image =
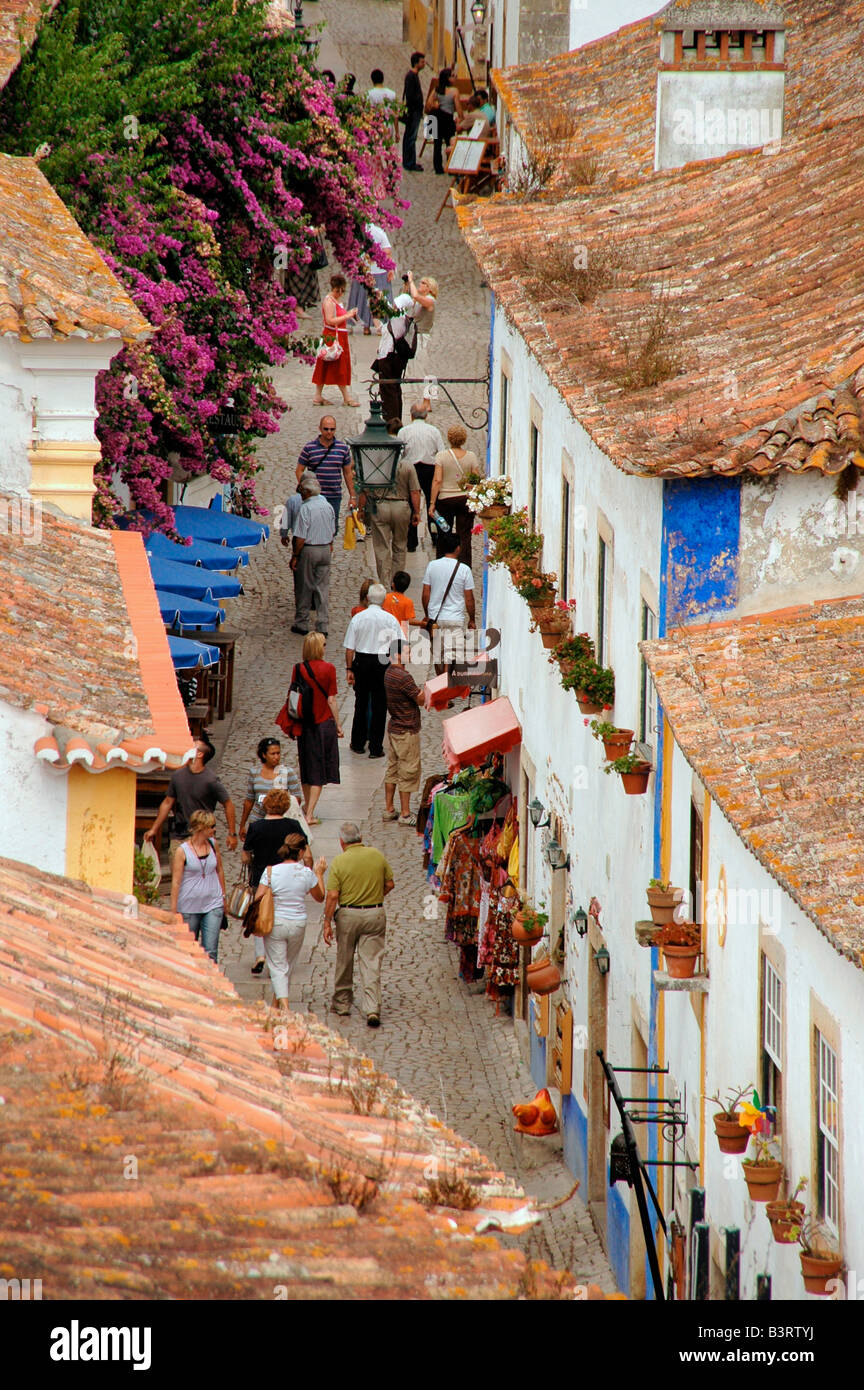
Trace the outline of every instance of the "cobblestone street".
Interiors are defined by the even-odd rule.
[[[338,823],[353,818],[363,826],[365,838],[385,851],[395,871],[396,889],[389,899],[382,1028],[372,1033],[359,1013],[340,1021],[328,1013],[335,949],[324,946],[320,928],[321,909],[313,905],[303,951],[292,978],[291,1006],[312,1013],[342,1032],[401,1084],[544,1202],[565,1196],[573,1181],[562,1160],[559,1137],[538,1140],[514,1134],[511,1105],[532,1096],[536,1088],[520,1056],[513,1024],[484,996],[471,995],[457,977],[455,949],[443,940],[443,909],[434,920],[416,832],[381,820],[383,763],[350,753],[346,739],[340,743],[342,786],[325,788],[317,811],[323,822],[315,831],[314,850],[330,859],[338,852]],[[291,669],[303,639],[290,633],[293,599],[288,555],[276,536],[253,556],[244,578],[245,595],[229,613],[229,626],[238,630],[234,712],[214,730],[221,774],[240,812],[247,775],[259,738],[275,733],[274,716],[284,701]],[[487,357],[490,299],[449,208],[434,222],[447,182],[432,175],[431,151],[426,150],[424,174],[406,174],[402,192],[413,201],[402,229],[391,233],[399,270],[437,276],[440,288],[428,370],[441,376],[484,377]],[[386,84],[400,91],[408,53],[401,40],[401,5],[392,0],[323,0],[306,6],[306,23],[327,22],[320,65],[357,72],[358,90],[365,90],[371,67],[383,66]],[[274,374],[275,386],[289,405],[279,432],[261,444],[258,497],[271,514],[294,487],[294,469],[300,447],[315,435],[322,408],[312,405],[311,366],[295,360]],[[611,1291],[615,1283],[584,1204],[576,1196],[518,1242],[533,1253]],[[341,642],[361,581],[375,566],[370,543],[345,552],[337,538],[333,564],[328,655],[339,674],[343,726],[348,730],[354,697],[345,684]],[[352,334],[353,388],[363,409],[332,404],[339,439],[360,431],[365,423],[368,381],[377,338]],[[269,980],[250,975],[253,953],[234,923],[222,940],[222,965],[244,998],[270,999]],[[424,776],[440,765],[440,714],[424,714]],[[486,397],[484,386],[453,387],[465,418]],[[422,550],[409,557],[414,605],[420,610],[420,583],[430,552]],[[431,419],[443,431],[458,418],[442,398]],[[467,446],[485,458],[486,431],[469,431]],[[404,419],[423,388],[416,385],[405,389]],[[226,872],[230,883],[239,871],[239,856],[227,855]],[[321,311],[312,305],[307,329],[318,332]],[[296,769],[296,748],[285,739],[282,750]],[[475,540],[475,574],[479,590],[481,545]],[[420,682],[427,672],[412,670]]]

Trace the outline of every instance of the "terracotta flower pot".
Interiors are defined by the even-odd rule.
[[[647,791],[648,783],[652,769],[650,764],[646,762],[629,773],[620,773],[622,784],[626,794],[631,795],[643,794]]]
[[[700,952],[700,946],[689,946],[669,945],[663,944],[662,949],[666,973],[672,978],[684,979],[693,977],[695,973],[696,962]]]
[[[796,1244],[797,1236],[804,1219],[805,1209],[803,1203],[784,1200],[770,1201],[765,1210],[770,1223],[775,1242],[783,1244]]]
[[[838,1257],[824,1258],[806,1254],[802,1251],[800,1255],[801,1268],[805,1289],[809,1293],[821,1296],[828,1296],[835,1291],[826,1287],[829,1281],[836,1279],[843,1267],[843,1260]]]
[[[615,734],[602,739],[606,761],[614,761],[618,758],[626,755],[634,738],[634,730],[618,729]]]
[[[594,702],[584,691],[576,690],[576,696],[580,709],[583,714],[596,714],[602,712],[603,706]]]
[[[519,912],[513,919],[511,926],[511,933],[514,940],[523,945],[534,945],[542,938],[544,927],[536,922],[529,928],[525,926],[526,916],[525,912]]]
[[[545,631],[541,628],[541,638],[544,649],[553,650],[563,638],[567,635],[565,630],[550,629]]]
[[[486,520],[496,519],[511,513],[511,507],[504,504],[491,504],[481,510],[478,514],[481,519]]]
[[[546,956],[539,961],[528,965],[526,974],[529,991],[542,995],[553,993],[559,986],[561,982],[561,974],[557,966]]]
[[[652,919],[656,924],[662,926],[675,921],[675,912],[683,900],[683,889],[677,888],[665,890],[650,887],[645,891]]]
[[[750,1130],[741,1126],[736,1120],[731,1120],[726,1114],[716,1113],[712,1116],[720,1152],[727,1154],[740,1154],[746,1151],[750,1137]]]
[[[750,1197],[753,1202],[771,1202],[777,1199],[783,1176],[783,1165],[778,1161],[770,1161],[766,1163],[759,1163],[745,1160],[742,1166]]]

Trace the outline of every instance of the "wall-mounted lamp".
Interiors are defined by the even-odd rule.
[[[480,25],[485,21],[487,8],[486,0],[473,0],[471,7],[471,14],[475,24]]]
[[[610,956],[608,951],[605,946],[601,946],[594,954],[593,958],[597,966],[599,973],[604,976],[608,974],[610,966]]]
[[[570,869],[570,855],[564,851],[556,839],[550,839],[545,850],[545,856],[550,866],[553,870]]]
[[[587,934],[588,928],[588,913],[581,907],[573,913],[572,920],[576,931],[579,936],[583,937]]]
[[[547,827],[550,823],[550,819],[548,815],[545,821],[541,820],[546,813],[545,808],[536,796],[528,805],[529,816],[534,827],[541,829]]]

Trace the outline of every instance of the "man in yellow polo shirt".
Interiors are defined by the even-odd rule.
[[[345,1017],[351,1013],[355,956],[357,960],[359,1003],[370,1027],[379,1027],[381,1012],[381,968],[385,944],[386,916],[383,905],[384,898],[394,887],[393,871],[382,852],[363,844],[359,828],[351,821],[340,826],[340,842],[342,853],[334,857],[328,874],[323,929],[325,944],[330,945],[334,938],[333,923],[336,929],[337,955],[332,1011]]]

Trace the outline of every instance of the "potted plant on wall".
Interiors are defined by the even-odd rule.
[[[632,751],[606,764],[604,771],[610,773],[614,772],[620,775],[625,792],[629,795],[637,795],[646,793],[652,769],[651,763],[639,757]]]
[[[524,902],[520,909],[514,917],[511,926],[511,933],[514,939],[521,945],[532,946],[538,942],[542,937],[549,919],[548,914],[542,910],[545,905],[541,902],[539,910]]]
[[[793,1244],[798,1241],[800,1231],[804,1225],[805,1209],[803,1202],[797,1200],[807,1184],[807,1179],[801,1177],[790,1197],[767,1202],[766,1214],[771,1225],[774,1241],[783,1244]]]
[[[829,1296],[835,1291],[837,1277],[843,1268],[843,1260],[836,1247],[835,1240],[824,1223],[811,1217],[805,1219],[797,1230],[796,1239],[801,1248],[799,1254],[802,1275],[806,1292],[820,1296]]]
[[[576,606],[575,600],[559,600],[552,605],[539,610],[532,610],[531,628],[539,630],[544,648],[553,649],[571,632],[571,615]]]
[[[483,520],[493,520],[510,514],[512,504],[512,483],[510,477],[490,477],[478,479],[467,488],[466,495],[468,508]]]
[[[774,1139],[754,1132],[752,1137],[755,1148],[755,1158],[743,1159],[742,1168],[751,1200],[755,1202],[771,1202],[777,1199],[783,1176],[783,1167],[779,1157],[779,1147]]]
[[[680,910],[683,902],[684,889],[672,886],[668,881],[652,878],[646,891],[647,899],[652,920],[660,927],[676,920],[676,914],[683,916],[684,912]]]
[[[627,753],[634,738],[634,731],[619,728],[609,721],[593,719],[590,723],[590,728],[594,737],[603,743],[606,760],[613,761]]]
[[[585,657],[576,663],[572,670],[562,677],[562,684],[565,689],[574,689],[582,714],[597,714],[611,708],[614,702],[615,688],[615,681],[613,669],[603,667],[592,657]]]
[[[542,995],[553,993],[561,984],[561,972],[547,954],[539,960],[528,965],[526,972],[526,980],[529,991]]]
[[[524,599],[535,614],[542,610],[551,609],[555,601],[557,590],[557,576],[553,573],[540,572],[535,569],[527,568],[517,568],[512,571],[513,583],[518,594]]]
[[[511,566],[536,567],[536,562],[543,548],[543,537],[533,533],[527,511],[523,509],[490,522],[488,529],[490,540],[490,563]]]
[[[719,1091],[706,1099],[718,1107],[718,1111],[712,1117],[719,1148],[723,1154],[741,1154],[746,1151],[750,1138],[750,1127],[743,1125],[741,1113],[738,1108],[745,1096],[753,1090],[752,1084],[729,1091],[725,1100],[720,1100]]]
[[[695,973],[696,962],[701,952],[701,928],[696,923],[677,923],[673,922],[662,927],[654,934],[653,943],[662,950],[666,973],[672,978],[681,979],[692,978]]]

